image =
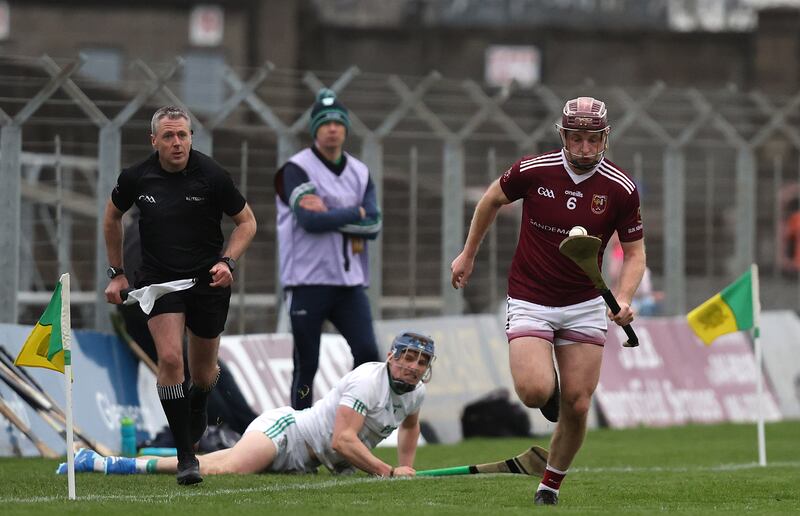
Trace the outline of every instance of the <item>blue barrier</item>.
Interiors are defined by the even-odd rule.
[[[137,388],[138,360],[116,336],[88,330],[74,330],[72,335],[73,393],[73,412],[75,424],[89,436],[113,450],[120,450],[120,419],[125,416],[132,418],[141,429],[142,418]],[[43,442],[59,453],[66,453],[65,440],[10,388],[0,380],[0,396]],[[18,455],[39,456],[37,449],[4,418],[0,415],[0,456]],[[36,368],[25,368],[63,409],[65,408],[65,388],[63,375],[53,371]],[[11,355],[16,356],[31,330],[30,326],[0,324],[0,342]]]

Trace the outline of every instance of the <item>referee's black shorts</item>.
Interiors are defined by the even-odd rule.
[[[186,325],[194,335],[202,338],[211,339],[220,335],[224,330],[228,315],[231,293],[231,287],[209,287],[211,280],[210,275],[205,274],[200,276],[194,286],[186,290],[165,294],[156,301],[149,315],[150,318],[165,313],[184,313]],[[144,275],[137,283],[137,287],[168,281],[157,277]]]

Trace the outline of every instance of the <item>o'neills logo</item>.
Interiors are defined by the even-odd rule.
[[[592,200],[591,207],[591,211],[596,214],[602,214],[606,210],[608,201],[607,200],[607,196],[605,195],[594,194]]]

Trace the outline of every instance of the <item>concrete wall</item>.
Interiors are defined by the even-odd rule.
[[[335,23],[320,21],[328,18],[309,1],[260,0],[218,0],[212,3],[223,8],[225,15],[225,37],[219,48],[231,66],[260,66],[266,59],[283,68],[341,71],[355,64],[364,71],[415,75],[422,76],[435,69],[447,76],[483,80],[485,48],[492,44],[536,45],[542,53],[542,81],[553,85],[578,84],[590,78],[599,84],[646,86],[661,79],[671,86],[717,87],[732,83],[743,89],[759,88],[768,92],[791,92],[800,89],[800,10],[783,8],[760,11],[758,27],[754,32],[684,33],[645,29],[591,30],[530,27],[426,26],[417,16],[397,17],[397,23],[371,22],[353,15],[349,26],[338,17]],[[141,58],[150,63],[164,62],[193,49],[189,42],[189,13],[195,2],[184,0],[98,1],[10,0],[11,38],[0,42],[0,52],[6,55],[38,56],[43,53],[70,58],[88,46],[104,46],[121,49],[126,58]]]
[[[99,2],[95,0],[60,2],[41,0],[10,0],[11,33],[9,39],[0,42],[0,52],[6,55],[38,56],[45,53],[57,57],[74,57],[84,48],[101,46],[120,50],[126,60],[141,58],[148,63],[166,62],[191,50],[223,51],[228,64],[235,66],[258,66],[268,59],[280,67],[294,67],[296,60],[296,3],[277,0],[210,1],[224,10],[224,33],[222,43],[217,47],[193,47],[189,40],[189,15],[195,3],[184,0]]]
[[[663,80],[671,86],[712,87],[731,83],[750,88],[754,79],[750,71],[752,34],[683,34],[671,33],[558,31],[552,29],[532,31],[517,29],[510,30],[445,28],[365,29],[331,27],[306,30],[300,61],[301,68],[328,70],[342,70],[353,64],[372,72],[424,75],[434,69],[449,77],[466,77],[481,81],[484,77],[484,52],[488,45],[532,45],[538,47],[542,56],[542,82],[560,85],[594,80],[597,84],[632,85],[649,85],[658,80]]]
[[[627,86],[648,86],[659,80],[675,87],[721,87],[732,83],[740,88],[782,93],[800,90],[800,9],[774,9],[760,12],[758,29],[754,32],[692,33],[639,30],[602,31],[543,28],[423,27],[419,26],[368,28],[359,27],[325,26],[307,15],[301,21],[302,48],[299,59],[299,67],[324,70],[342,70],[353,64],[372,72],[424,75],[434,69],[449,77],[466,77],[481,81],[484,76],[484,51],[489,44],[534,45],[542,52],[542,82],[555,85],[578,84],[590,79],[599,84]]]
[[[755,79],[758,85],[768,91],[783,93],[794,93],[800,88],[800,36],[800,9],[774,9],[763,13],[759,20],[758,35],[756,39],[753,58]]]

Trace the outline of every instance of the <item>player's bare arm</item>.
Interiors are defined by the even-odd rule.
[[[633,311],[630,306],[633,297],[643,277],[646,265],[646,259],[644,239],[631,242],[620,242],[624,253],[623,262],[617,287],[616,297],[621,309],[615,316],[609,311],[609,318],[617,324],[622,325],[629,324],[633,321],[634,315]]]
[[[492,183],[477,204],[475,209],[463,251],[451,262],[451,283],[454,289],[465,288],[473,271],[475,257],[482,241],[495,219],[500,208],[510,202],[500,186],[499,179]]]
[[[395,476],[411,476],[415,475],[416,471],[413,467],[420,432],[419,417],[419,412],[407,416],[400,425],[398,432],[398,447],[397,449],[399,466],[395,470]]]
[[[110,265],[118,268],[122,268],[122,247],[123,233],[122,220],[123,212],[118,209],[110,199],[107,203],[104,215],[103,225],[108,261]],[[128,281],[125,275],[121,274],[112,279],[107,286],[105,290],[106,299],[109,303],[120,304],[122,303],[119,292],[129,286]]]
[[[393,476],[394,468],[390,465],[385,463],[375,456],[371,452],[358,438],[358,434],[364,425],[365,417],[351,408],[339,405],[336,412],[331,447],[354,467],[373,475],[386,477]]]
[[[231,217],[236,226],[231,234],[228,245],[222,255],[237,260],[242,256],[252,240],[257,230],[257,223],[253,212],[250,206],[246,203],[243,209],[238,213]],[[211,287],[225,287],[230,286],[233,282],[233,272],[229,266],[223,262],[217,262],[209,271],[212,278]]]

